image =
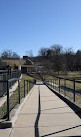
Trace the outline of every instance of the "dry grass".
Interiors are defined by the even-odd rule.
[[[9,101],[10,107],[10,112],[19,102],[19,92],[18,88],[17,88],[10,97]],[[0,119],[4,117],[7,113],[7,103],[6,101],[0,109]],[[20,98],[21,100],[24,96],[24,80],[22,80],[20,82]],[[33,80],[33,78],[29,76],[25,75],[23,75],[23,77],[24,79],[28,79]],[[29,84],[28,82],[28,86],[29,92],[30,90],[33,86],[33,83],[31,83]],[[25,83],[25,95],[27,95],[27,80]]]
[[[60,85],[61,87],[67,87],[65,88],[73,90],[74,89],[74,85],[73,81],[69,81],[69,80],[64,81],[64,79],[61,79],[60,81]],[[69,100],[74,101],[74,96],[73,92],[65,91],[64,88],[62,88],[64,89],[60,88],[60,93],[67,97]],[[54,88],[56,90],[59,92],[59,87],[57,85],[59,85],[59,79],[56,78],[51,76],[46,76],[46,79],[50,80],[50,84],[51,82],[52,84],[53,80],[56,85]],[[70,72],[66,75],[63,75],[63,74],[59,76],[64,78],[71,77],[69,78],[74,77],[81,77],[81,72]],[[81,107],[81,97],[79,93],[78,95],[75,91],[75,103],[79,106]],[[75,90],[81,93],[81,83],[75,82]],[[81,80],[77,80],[80,81],[81,81]],[[66,86],[65,85],[66,82]]]

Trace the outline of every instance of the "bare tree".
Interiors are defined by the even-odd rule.
[[[63,49],[61,45],[56,44],[51,46],[52,54],[55,55],[59,55],[63,53]]]
[[[15,52],[13,52],[12,57],[12,59],[20,59],[20,56]]]
[[[15,52],[10,51],[12,50],[4,50],[1,55],[1,59],[19,59],[21,57]]]
[[[45,57],[46,57],[48,48],[45,48],[43,47],[39,50],[38,55],[38,56]]]
[[[70,71],[76,71],[81,70],[81,50],[79,50],[75,53],[72,48],[69,48],[64,50],[61,45],[56,44],[54,45],[53,45],[49,48],[44,48],[44,47],[39,50],[39,54],[38,54],[40,58],[41,59],[39,59],[41,63],[44,67],[44,69],[48,72],[57,72],[59,73],[61,71],[67,71],[65,72]]]
[[[73,65],[74,67],[75,57],[75,56],[72,48],[68,48],[67,50],[66,48],[65,55],[66,65],[67,71],[73,71],[74,69]]]
[[[4,50],[1,55],[1,58],[4,59],[8,59],[12,57],[12,51],[10,50]]]
[[[33,57],[33,51],[31,50],[27,50],[26,52],[26,56],[31,57]]]
[[[80,70],[81,70],[81,50],[78,50],[76,53],[76,62],[75,66],[77,71]]]

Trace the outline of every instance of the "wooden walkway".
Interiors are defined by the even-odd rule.
[[[68,136],[68,137],[75,136],[81,136],[81,120],[74,112],[69,106],[53,93],[44,85],[40,84],[36,85],[34,85],[34,86],[31,93],[29,97],[26,101],[19,115],[14,127],[9,129],[0,129],[0,137],[54,137],[59,136],[63,137]]]

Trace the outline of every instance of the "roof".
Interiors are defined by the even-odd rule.
[[[22,65],[22,67],[33,67],[42,68],[44,66],[32,65]]]
[[[16,60],[8,59],[10,60],[5,59],[7,60],[2,60],[2,62],[8,62],[6,63],[11,62],[15,62],[13,63],[17,62],[21,63],[21,62],[25,63],[25,60]]]

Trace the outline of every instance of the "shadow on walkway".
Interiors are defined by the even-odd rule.
[[[41,110],[42,111],[50,110],[57,109],[62,109],[67,107],[69,106],[63,106],[65,107],[60,107],[52,108]]]
[[[39,137],[39,131],[38,124],[41,112],[41,108],[40,99],[40,87],[38,87],[39,94],[38,107],[38,112],[35,123],[34,128],[35,126],[35,137]]]
[[[37,83],[34,85],[45,85],[42,83]]]
[[[55,132],[50,132],[52,133],[48,132],[49,133],[41,136],[39,134],[39,129],[38,125],[41,113],[41,111],[44,111],[54,109],[62,109],[67,107],[69,106],[58,107],[45,109],[41,110],[40,96],[40,85],[39,83],[38,90],[39,93],[38,98],[38,112],[34,126],[35,136],[36,137],[46,137],[56,135],[60,134],[58,133],[63,133],[63,132],[71,130],[76,128],[81,127],[81,124],[76,126],[72,126],[72,127],[61,130],[58,131],[58,130]],[[71,136],[66,136],[69,137],[73,137]],[[69,113],[70,113],[70,112],[69,111]],[[78,136],[77,135],[77,137],[78,137]]]
[[[41,136],[42,137],[46,137],[56,134],[66,131],[76,128],[81,126],[81,125],[78,125],[76,126],[62,130],[55,132],[51,133]],[[70,137],[74,137],[72,136],[67,136]],[[77,137],[78,137],[78,136],[77,135]]]

